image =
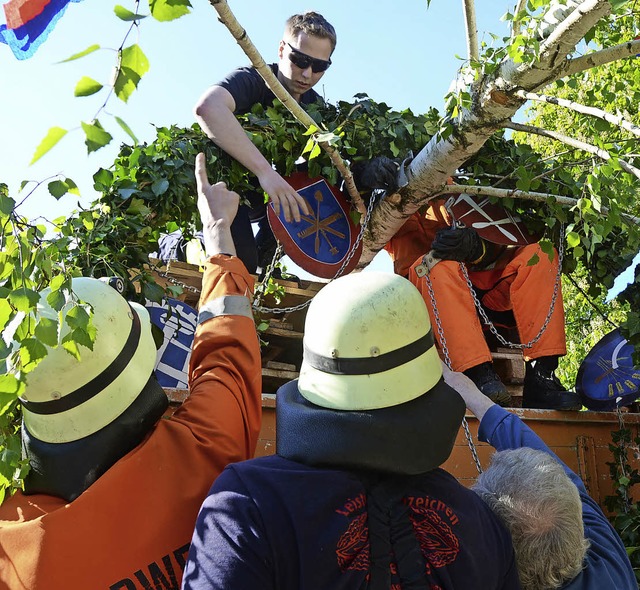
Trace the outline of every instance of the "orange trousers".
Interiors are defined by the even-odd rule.
[[[549,312],[557,274],[558,262],[557,252],[552,262],[536,243],[517,248],[502,258],[496,268],[489,270],[467,272],[473,285],[484,292],[481,301],[484,306],[496,311],[512,311],[521,343],[528,343],[537,336]],[[437,318],[432,304],[425,277],[421,278],[417,276],[415,269],[421,262],[421,257],[410,268],[409,279],[421,292],[428,308],[434,332],[441,350],[446,346],[453,370],[462,371],[484,362],[491,361],[491,356],[473,299],[458,262],[450,261],[439,261],[429,272],[437,309]],[[535,344],[523,350],[525,361],[545,356],[566,354],[562,293],[559,285],[553,312],[545,331]],[[445,342],[441,341],[437,319],[443,328]],[[535,254],[539,259],[536,264],[527,265]]]

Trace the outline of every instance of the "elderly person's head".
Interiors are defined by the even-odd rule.
[[[559,463],[547,453],[529,448],[519,448],[495,453],[488,469],[480,475],[474,489],[503,521],[511,532],[522,587],[526,590],[543,590],[559,588],[581,571],[589,542],[585,539],[582,517],[582,506],[578,491]]]

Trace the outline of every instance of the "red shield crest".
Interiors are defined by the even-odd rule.
[[[298,265],[309,273],[322,278],[334,278],[344,263],[354,246],[359,231],[349,215],[349,205],[340,191],[321,177],[310,179],[305,173],[299,172],[285,179],[306,201],[310,214],[301,216],[300,222],[287,222],[281,209],[280,216],[276,215],[271,202],[267,208],[268,220],[275,236],[283,245],[285,253]],[[362,242],[341,274],[348,274],[357,265],[361,254]]]
[[[516,245],[521,246],[537,242],[541,238],[531,234],[519,217],[515,216],[500,205],[492,203],[485,197],[462,194],[452,197],[446,206],[451,216],[460,226],[474,228],[482,238],[490,242],[503,245]]]

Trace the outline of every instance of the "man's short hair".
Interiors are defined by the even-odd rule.
[[[547,453],[529,448],[520,448],[495,453],[488,469],[480,475],[476,484],[473,488],[502,520],[511,532],[522,589],[528,590],[547,590],[559,588],[581,571],[589,542],[585,539],[582,515],[582,505],[578,490],[559,463]]]
[[[285,31],[294,37],[301,33],[321,38],[328,38],[331,44],[332,54],[335,49],[337,41],[337,37],[334,27],[319,13],[312,11],[308,11],[301,14],[292,15],[285,23]]]

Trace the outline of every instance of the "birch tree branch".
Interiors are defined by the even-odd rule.
[[[463,0],[463,10],[465,21],[467,40],[467,51],[469,60],[478,61],[479,55],[477,29],[475,6],[475,0]]]
[[[608,162],[612,156],[608,151],[588,143],[567,136],[560,133],[522,124],[511,122],[505,122],[504,127],[513,130],[547,137],[595,155]],[[622,169],[640,179],[640,170],[626,161],[621,159],[617,159]]]
[[[514,14],[514,18],[512,27],[511,40],[512,40],[520,34],[521,26],[521,21],[517,18],[519,13],[520,13],[526,9],[527,0],[519,0],[515,8]]]
[[[550,198],[562,206],[572,207],[578,204],[577,199],[549,193],[544,193],[514,189],[502,189],[494,187],[484,186],[473,186],[449,184],[444,187],[440,194],[460,194],[479,195],[500,198],[515,198],[535,201],[540,202],[547,202]]]
[[[516,189],[501,189],[493,187],[483,186],[446,185],[440,193],[440,195],[449,194],[464,194],[493,197],[498,198],[514,198],[547,203],[548,199],[552,199],[560,205],[568,207],[574,207],[579,203],[576,199],[550,193],[544,193],[529,191],[523,191]],[[633,224],[640,222],[640,218],[624,213],[620,213],[621,217]],[[605,215],[610,211],[607,207],[602,207],[602,211]]]
[[[640,40],[634,40],[595,52],[576,58],[568,60],[563,68],[561,77],[573,75],[586,70],[604,65],[611,62],[632,57],[640,53]]]
[[[520,90],[515,95],[528,100],[537,101],[564,107],[580,113],[592,116],[599,118],[624,129],[635,135],[640,137],[640,127],[618,115],[614,115],[603,110],[560,98],[551,96],[537,94],[532,92],[527,92]]]
[[[312,126],[317,127],[316,123],[288,92],[273,73],[249,37],[246,31],[240,24],[229,7],[226,0],[208,0],[219,15],[220,19],[243,50],[265,82],[274,94],[301,124],[308,128]],[[329,155],[332,162],[337,168],[345,182],[345,186],[353,204],[363,216],[367,211],[356,187],[350,170],[336,149],[327,142],[317,142]]]
[[[511,61],[506,62],[501,69],[501,75],[513,87],[522,87],[532,91],[541,85],[546,85],[564,75],[563,70],[566,66],[567,57],[584,37],[586,33],[611,11],[611,4],[606,0],[582,0],[578,6],[560,22],[554,28],[541,44],[538,58],[534,64],[518,63]],[[521,83],[522,78],[526,79]]]

